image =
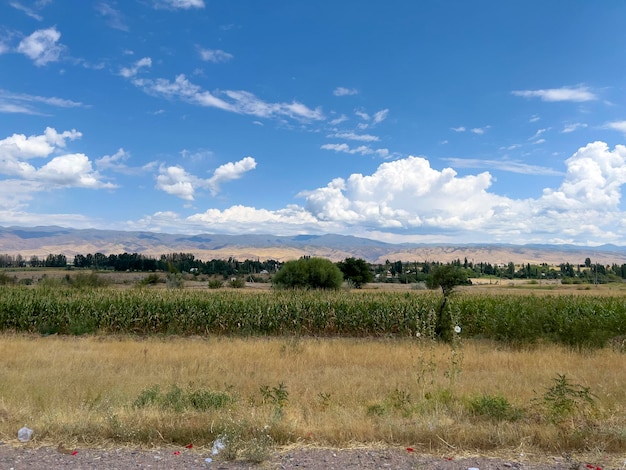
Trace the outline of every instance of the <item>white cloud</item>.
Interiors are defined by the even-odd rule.
[[[564,173],[551,168],[533,165],[507,160],[494,160],[472,159],[448,157],[443,159],[455,168],[484,168],[510,172],[514,173],[530,175],[539,175],[562,176]],[[518,148],[514,145],[508,148]]]
[[[331,134],[326,137],[331,138],[335,138],[351,140],[369,142],[375,142],[380,140],[379,137],[373,135],[367,134],[357,134],[353,132],[340,132]]]
[[[148,57],[144,57],[134,63],[131,67],[125,68],[121,68],[120,75],[126,78],[131,78],[138,74],[142,68],[148,68],[152,66],[152,60]]]
[[[557,190],[546,189],[541,201],[555,210],[597,210],[601,212],[618,211],[621,197],[621,186],[626,183],[626,146],[617,145],[612,152],[605,142],[593,142],[581,148],[571,157],[565,161],[567,168],[567,172],[563,182]],[[596,220],[598,226],[609,221]]]
[[[194,200],[194,191],[195,193],[194,181],[198,179],[189,174],[180,166],[172,166],[166,167],[162,166],[159,170],[159,174],[157,177],[157,181],[156,188],[164,191],[168,193],[186,200]]]
[[[215,63],[226,62],[233,59],[233,55],[222,50],[218,49],[205,49],[199,48],[199,52],[201,57],[203,61],[207,61]]]
[[[568,101],[577,102],[583,102],[595,100],[599,98],[585,86],[574,87],[566,87],[551,89],[529,90],[519,90],[511,92],[513,95],[528,98],[539,98],[543,101],[550,102]]]
[[[96,167],[101,170],[108,170],[127,175],[137,175],[151,171],[157,166],[157,162],[153,161],[146,163],[139,167],[128,166],[126,163],[131,157],[130,153],[121,148],[113,155],[107,155],[95,160]]]
[[[105,2],[100,2],[94,7],[99,14],[105,18],[108,25],[112,28],[117,29],[123,31],[129,31],[128,27],[124,20],[122,13],[114,8],[109,4]]]
[[[338,117],[331,120],[330,123],[332,125],[337,125],[344,122],[348,120],[347,116],[343,114]]]
[[[269,233],[280,235],[295,235],[303,233],[316,233],[320,231],[328,233],[336,232],[339,227],[321,222],[304,209],[296,205],[290,205],[285,208],[273,211],[240,205],[236,205],[223,210],[213,209],[184,218],[173,212],[159,212],[145,217],[138,221],[131,221],[127,223],[127,230],[147,230],[179,232],[182,226],[185,231],[204,232],[218,228],[221,233],[239,234],[243,232],[264,234]]]
[[[470,129],[470,133],[471,132],[478,135],[483,135],[486,131],[492,127],[489,125],[486,126],[481,128],[474,128]]]
[[[80,138],[82,134],[75,130],[65,131],[60,134],[53,128],[45,128],[44,135],[29,136],[29,138],[22,134],[15,134],[0,141],[0,152],[1,160],[6,161],[17,161],[40,157],[48,157],[57,147],[64,148],[66,144],[66,140],[75,140]]]
[[[203,8],[206,6],[205,5],[203,0],[154,0],[154,8],[180,9]]]
[[[83,154],[69,154],[55,157],[37,171],[34,179],[47,183],[51,183],[58,186],[67,187],[73,187],[97,189],[98,188],[114,188],[115,185],[101,181],[98,173],[94,171],[88,157]]]
[[[288,117],[299,121],[322,120],[324,116],[320,108],[312,109],[301,103],[294,101],[290,103],[268,103],[258,98],[252,93],[245,91],[237,91],[227,90],[221,93],[228,99],[222,99],[192,83],[183,75],[178,75],[173,83],[165,79],[148,80],[144,79],[134,79],[133,83],[147,93],[172,99],[177,98],[190,103],[202,106],[213,107],[232,112],[266,118],[281,117]]]
[[[250,157],[246,157],[241,160],[236,162],[230,162],[219,167],[215,171],[212,177],[208,179],[207,184],[212,194],[214,195],[218,193],[221,185],[224,182],[241,178],[243,174],[256,168],[256,162],[254,158]]]
[[[537,115],[533,115],[529,120],[530,123],[533,123],[539,121],[541,118]]]
[[[35,12],[35,10],[26,6],[25,7],[22,3],[15,1],[13,1],[9,3],[12,7],[24,13],[28,16],[38,21],[42,21],[43,20],[42,16]]]
[[[467,129],[463,126],[458,126],[460,127],[452,128],[451,129],[455,132],[465,132],[466,130]]]
[[[46,29],[38,30],[33,33],[21,41],[18,46],[17,51],[24,54],[34,61],[35,65],[42,66],[50,62],[57,62],[65,47],[57,43],[62,35],[54,27]]]
[[[338,87],[332,92],[336,96],[348,96],[355,95],[359,93],[357,89],[352,88]]]
[[[624,121],[618,121],[610,122],[605,125],[605,128],[619,131],[625,134],[626,134],[626,120]]]
[[[374,114],[372,120],[374,124],[378,124],[386,119],[389,113],[389,109],[384,109],[379,111]]]
[[[247,172],[256,168],[256,162],[254,158],[250,157],[246,157],[239,161],[226,163],[217,168],[209,179],[203,179],[189,173],[180,166],[161,166],[157,178],[157,183],[156,188],[186,200],[194,200],[196,190],[204,188],[208,188],[214,197],[220,190],[220,186],[225,182],[241,178]]]
[[[36,115],[43,114],[31,105],[40,103],[49,106],[65,108],[80,107],[85,106],[81,103],[66,99],[55,97],[45,97],[34,95],[11,93],[5,90],[0,89],[0,112],[11,113],[19,113]]]
[[[74,140],[81,137],[81,133],[75,130],[58,133],[54,128],[46,128],[44,135],[31,136],[27,137],[21,134],[15,134],[0,141],[0,174],[18,178],[30,182],[37,183],[37,189],[54,189],[60,187],[72,187],[96,189],[101,188],[115,188],[114,184],[103,182],[98,172],[93,170],[90,160],[86,155],[77,153],[57,155],[39,168],[27,161],[33,158],[46,158],[65,148],[67,140]]]
[[[552,128],[541,128],[543,129],[538,129],[534,135],[527,140],[533,140],[539,138],[539,136],[540,136],[551,129]]]
[[[583,123],[572,123],[574,124],[569,124],[565,126],[561,132],[564,133],[570,133],[576,131],[576,130],[588,127],[587,124]]]
[[[224,233],[250,232],[284,234],[311,233],[337,233],[384,238],[389,241],[448,241],[452,243],[484,242],[519,243],[564,243],[593,244],[610,242],[623,243],[626,215],[620,208],[621,188],[626,182],[626,146],[617,145],[612,151],[604,142],[595,142],[581,148],[565,161],[567,169],[558,188],[547,188],[535,198],[515,199],[498,195],[490,191],[493,179],[489,171],[460,177],[453,168],[434,169],[424,157],[409,157],[381,164],[372,174],[366,175],[355,173],[346,178],[335,178],[324,187],[300,192],[298,196],[305,200],[304,207],[293,205],[273,211],[238,205],[222,210],[212,209],[184,218],[172,213],[158,213],[128,225],[133,229],[169,229],[176,232],[209,230]],[[489,165],[510,171],[528,174],[557,175],[554,170],[511,162],[473,161],[476,167]],[[450,159],[457,166],[471,167],[460,160]]]
[[[339,144],[325,144],[321,146],[321,149],[326,150],[331,150],[336,152],[340,152],[349,154],[372,155],[377,155],[380,157],[385,158],[389,156],[389,152],[388,149],[373,149],[369,146],[363,145],[353,148],[344,143]]]

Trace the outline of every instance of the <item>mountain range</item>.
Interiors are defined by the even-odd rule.
[[[315,235],[280,236],[257,234],[232,235],[208,234],[185,235],[152,232],[87,229],[75,229],[56,226],[22,227],[0,227],[0,254],[21,255],[27,258],[35,255],[44,258],[49,254],[63,254],[70,260],[77,254],[101,253],[106,254],[136,253],[157,257],[163,254],[177,252],[192,253],[198,258],[204,260],[234,258],[240,260],[253,259],[286,261],[304,256],[318,256],[337,261],[350,257],[362,258],[372,263],[383,263],[387,261],[435,261],[448,262],[456,259],[497,264],[512,262],[516,264],[529,263],[533,264],[544,263],[555,265],[562,263],[581,264],[588,258],[601,264],[626,263],[626,247],[607,245],[592,247],[569,245],[533,245],[477,244],[452,245],[436,244],[392,244],[359,237],[329,234]]]

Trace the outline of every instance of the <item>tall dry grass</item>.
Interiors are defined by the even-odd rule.
[[[255,438],[266,432],[277,445],[293,443],[344,446],[360,443],[384,443],[435,452],[491,451],[540,452],[580,451],[617,453],[626,451],[626,370],[623,354],[606,349],[582,353],[551,345],[511,350],[491,342],[467,341],[451,346],[416,340],[281,338],[212,338],[50,337],[4,335],[0,337],[0,441],[16,441],[17,430],[25,425],[34,430],[35,444],[72,446],[122,444],[143,446],[193,443],[195,447],[209,446],[217,436],[234,431],[241,437]],[[594,398],[594,406],[576,402],[572,411],[553,416],[544,396],[560,374],[566,376],[570,385],[587,388]],[[225,404],[201,409],[189,406],[181,399],[195,391],[218,392],[230,398]],[[137,399],[158,386],[159,401],[138,407]],[[471,405],[479,402],[488,404],[479,414]],[[511,415],[497,413],[503,403]]]

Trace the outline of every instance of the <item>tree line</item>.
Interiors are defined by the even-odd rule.
[[[346,278],[356,278],[356,283],[361,283],[357,276],[362,276],[363,262],[376,281],[406,283],[425,282],[433,268],[442,264],[448,264],[464,271],[469,278],[488,277],[503,279],[528,279],[532,280],[559,279],[564,283],[602,283],[626,280],[626,264],[613,263],[609,265],[595,263],[588,257],[581,264],[562,263],[555,267],[546,263],[536,264],[527,263],[516,266],[512,261],[506,264],[496,264],[457,259],[449,263],[442,263],[434,261],[413,262],[393,261],[387,260],[383,263],[369,263],[364,260],[353,258],[346,258],[340,267]],[[243,275],[272,274],[277,272],[284,263],[270,259],[265,261],[248,259],[240,261],[232,257],[225,259],[200,260],[190,253],[169,253],[155,257],[136,253],[106,254],[100,253],[90,254],[77,254],[71,261],[63,254],[48,254],[44,259],[34,255],[29,258],[19,255],[0,254],[0,268],[33,267],[69,267],[98,270],[154,272],[158,271],[175,272],[184,272],[229,277]]]

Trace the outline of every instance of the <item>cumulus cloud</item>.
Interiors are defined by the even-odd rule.
[[[358,90],[357,90],[353,88],[337,87],[332,93],[336,96],[349,96],[358,94]]]
[[[221,185],[224,182],[241,178],[245,173],[256,168],[256,162],[254,158],[250,157],[246,157],[239,161],[227,163],[217,168],[212,177],[208,179],[207,184],[212,194],[214,195],[218,193]]]
[[[189,174],[180,166],[172,166],[166,167],[162,166],[159,170],[159,174],[157,177],[157,183],[156,188],[166,192],[167,193],[181,198],[187,200],[194,200],[194,181],[198,179]]]
[[[528,98],[539,98],[543,101],[550,102],[568,101],[575,102],[581,102],[592,101],[598,99],[597,95],[590,91],[588,87],[584,86],[577,87],[566,87],[550,89],[528,90],[520,90],[512,91],[512,95]]]
[[[226,62],[233,59],[233,55],[222,50],[218,49],[206,49],[200,48],[199,51],[201,57],[203,61],[207,61],[215,63]]]
[[[619,205],[621,198],[621,186],[626,183],[626,146],[618,145],[611,151],[605,142],[593,142],[580,149],[565,161],[567,172],[561,186],[556,190],[546,189],[541,201],[554,210],[595,210],[603,212],[619,210]],[[598,225],[603,221],[598,220]]]
[[[46,128],[44,134],[28,137],[22,134],[15,134],[0,141],[0,174],[38,184],[36,188],[51,189],[62,187],[73,187],[97,189],[102,188],[114,188],[115,185],[103,181],[98,172],[93,169],[91,162],[86,155],[79,153],[58,154],[39,168],[28,161],[37,158],[47,158],[56,153],[61,153],[65,147],[67,140],[75,140],[81,137],[81,133],[75,130],[59,132],[52,128]]]
[[[50,62],[54,62],[58,61],[60,56],[64,49],[64,45],[58,44],[61,34],[55,27],[46,29],[38,30],[22,40],[17,47],[17,51],[24,54],[34,61],[35,65],[42,66]]]
[[[460,177],[453,168],[434,169],[426,158],[413,156],[381,164],[373,173],[365,175],[356,173],[346,178],[335,178],[323,187],[299,192],[298,196],[304,200],[304,206],[292,205],[280,210],[271,211],[238,205],[224,210],[213,209],[184,218],[177,218],[173,224],[193,230],[217,230],[227,233],[239,233],[244,230],[285,234],[302,233],[340,233],[367,236],[386,237],[390,242],[401,238],[406,241],[434,240],[434,236],[456,243],[485,241],[486,236],[490,241],[508,243],[567,243],[590,244],[609,241],[624,243],[625,214],[620,208],[621,188],[626,182],[626,146],[619,145],[611,150],[604,142],[593,142],[581,148],[565,161],[566,170],[563,174],[543,168],[500,162],[504,169],[527,174],[559,174],[564,178],[558,187],[546,189],[534,198],[514,199],[491,192],[493,177],[488,171]],[[140,222],[143,228],[159,225],[159,213]],[[453,165],[463,166],[461,160],[452,160]]]
[[[199,86],[192,83],[183,75],[179,75],[173,82],[161,78],[153,80],[143,79],[134,79],[133,83],[145,92],[155,96],[160,96],[170,99],[178,99],[201,106],[212,107],[236,113],[265,118],[286,117],[301,121],[322,120],[324,116],[320,108],[312,109],[303,104],[296,101],[289,103],[269,103],[260,99],[250,92],[227,90],[219,93],[223,98],[208,91],[202,90]]]
[[[256,168],[256,162],[254,158],[250,157],[246,157],[239,161],[227,163],[218,167],[210,178],[206,179],[200,178],[189,173],[180,166],[160,166],[156,188],[186,200],[194,200],[196,190],[205,188],[209,190],[213,196],[218,194],[223,183],[241,178],[247,172]]]

